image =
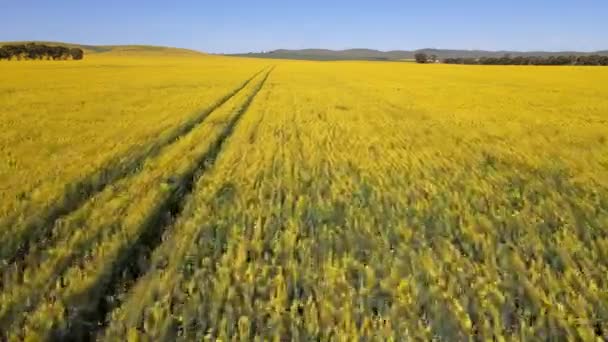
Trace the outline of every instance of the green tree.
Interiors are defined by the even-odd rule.
[[[79,60],[83,59],[84,53],[82,49],[76,48],[71,48],[69,52],[73,60]]]
[[[417,63],[427,63],[428,61],[428,56],[424,53],[416,53],[415,55],[415,59]]]

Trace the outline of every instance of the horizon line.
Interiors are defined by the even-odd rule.
[[[190,50],[202,53],[213,54],[221,54],[226,55],[233,54],[266,53],[281,50],[293,51],[306,50],[321,50],[337,52],[355,50],[367,50],[386,53],[391,52],[414,52],[424,50],[462,51],[467,51],[472,52],[476,51],[500,53],[501,52],[532,53],[537,52],[550,53],[573,52],[591,53],[598,52],[604,52],[608,51],[608,47],[600,49],[589,50],[587,49],[565,49],[559,50],[529,49],[495,49],[473,48],[451,48],[429,47],[410,49],[405,48],[401,49],[382,49],[361,47],[339,48],[314,47],[300,48],[285,48],[263,49],[256,51],[226,52],[213,52],[202,50],[198,48],[184,47],[163,44],[147,43],[87,43],[66,41],[46,40],[41,40],[33,39],[31,40],[18,40],[0,41],[0,44],[21,43],[29,42],[52,43],[61,43],[75,45],[104,47],[102,46],[147,46],[167,48],[184,49]]]

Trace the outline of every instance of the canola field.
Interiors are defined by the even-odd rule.
[[[0,340],[99,340],[103,341],[244,340],[495,340],[502,341],[557,340],[603,341],[608,337],[608,69],[599,67],[551,67],[420,65],[410,63],[285,61],[204,56],[104,56],[73,62],[2,62],[0,71]]]

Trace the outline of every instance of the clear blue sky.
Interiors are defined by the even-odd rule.
[[[248,1],[234,0],[224,1],[116,0],[0,0],[0,41],[21,40],[46,40],[98,44],[146,44],[185,47],[210,52],[242,52],[268,50],[280,48],[323,48],[338,49],[363,47],[385,50],[433,47],[438,48],[504,50],[575,50],[587,51],[608,49],[608,0],[518,0],[496,1],[489,0],[349,1],[309,0],[305,1],[271,0]]]

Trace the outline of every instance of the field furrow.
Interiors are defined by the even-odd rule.
[[[226,210],[215,204],[235,201],[235,185],[222,181],[239,172],[239,167],[247,165],[253,161],[266,166],[262,169],[249,168],[241,171],[246,172],[254,184],[255,193],[263,191],[270,195],[272,191],[269,184],[263,184],[256,181],[264,175],[257,172],[267,172],[278,159],[281,149],[280,145],[261,146],[261,140],[278,133],[279,126],[269,123],[265,118],[262,107],[272,96],[274,87],[271,76],[268,85],[260,93],[249,114],[242,120],[232,136],[227,141],[225,150],[213,167],[196,185],[192,197],[181,216],[175,223],[171,236],[157,249],[152,257],[150,271],[135,284],[130,292],[126,293],[122,304],[111,315],[108,327],[100,336],[107,340],[122,339],[126,336],[140,330],[145,330],[148,337],[152,339],[170,339],[175,337],[179,330],[185,329],[187,322],[178,319],[179,309],[189,298],[181,293],[184,278],[192,278],[196,273],[200,283],[190,282],[189,294],[199,290],[210,291],[212,287],[212,271],[234,239],[260,242],[263,237],[259,229],[254,235],[252,230],[237,230],[239,234],[232,236],[227,235],[231,229],[232,221],[220,222],[210,219],[216,209]],[[209,309],[208,302],[195,301],[202,311]],[[259,218],[254,222],[242,222],[262,228],[263,219]],[[284,123],[285,116],[273,116],[272,122]],[[255,131],[260,137],[250,144],[251,136]],[[237,222],[247,217],[235,212]],[[279,199],[274,197],[267,202],[269,207]],[[246,203],[235,203],[240,209],[245,209]],[[246,151],[236,146],[247,147]]]
[[[74,214],[70,218],[67,213],[65,220],[60,217],[52,222],[50,222],[37,232],[31,232],[22,243],[17,252],[11,259],[4,261],[2,269],[2,278],[0,282],[0,291],[4,286],[14,274],[19,274],[23,273],[28,263],[32,264],[32,260],[38,260],[48,247],[53,245],[58,241],[64,240],[73,233],[71,225],[65,223],[65,221],[73,220],[74,217],[83,218],[83,213],[87,213],[93,203],[99,202],[95,194],[91,194],[92,199],[88,204],[86,200],[81,204],[88,207],[73,209]],[[262,69],[230,93],[226,95],[199,116],[190,121],[188,124],[181,126],[179,130],[174,132],[174,137],[170,142],[163,137],[160,142],[154,142],[147,147],[148,154],[140,156],[144,159],[139,161],[139,165],[115,180],[116,183],[123,177],[131,176],[135,175],[142,170],[142,166],[149,160],[153,160],[157,155],[161,153],[163,148],[168,147],[190,132],[203,122],[210,114],[239,93],[257,76],[263,72]],[[6,245],[7,249],[12,247],[10,239]],[[116,193],[116,189],[110,189],[109,193]],[[106,199],[109,194],[102,194]],[[38,236],[38,241],[33,240]],[[18,241],[18,237],[12,241]],[[176,135],[179,131],[180,135]],[[105,186],[112,184],[102,185]]]
[[[66,186],[65,191],[60,197],[47,207],[41,208],[39,212],[31,212],[27,216],[5,222],[0,227],[0,238],[4,242],[0,248],[0,267],[5,267],[24,257],[30,249],[30,245],[44,242],[53,226],[55,221],[77,209],[85,203],[89,198],[102,191],[110,184],[139,171],[147,159],[155,157],[166,147],[174,143],[181,137],[188,133],[203,121],[211,113],[230,99],[245,87],[258,73],[218,100],[208,108],[171,131],[165,133],[148,145],[111,160],[93,173],[76,182]]]
[[[205,121],[157,157],[146,162],[141,172],[127,177],[108,188],[57,225],[58,233],[66,232],[67,238],[56,239],[56,244],[28,260],[24,270],[17,270],[5,278],[2,311],[3,322],[12,321],[9,336],[28,335],[37,331],[48,335],[54,331],[58,334],[74,333],[81,334],[87,330],[92,316],[96,319],[101,296],[108,291],[109,280],[117,278],[131,261],[128,257],[134,255],[145,257],[147,252],[133,252],[133,250],[151,248],[162,232],[179,209],[181,201],[185,198],[193,177],[200,175],[206,164],[211,163],[226,138],[267,77],[268,72],[259,75],[239,93],[209,115]],[[13,315],[24,310],[32,315],[25,320],[25,315]],[[103,215],[109,211],[119,215]],[[26,326],[25,330],[18,329],[22,325]],[[20,301],[27,298],[27,304]]]
[[[233,117],[217,139],[202,158],[197,163],[198,167],[183,177],[179,190],[173,192],[171,197],[165,202],[155,215],[152,226],[146,229],[129,249],[121,262],[122,267],[118,267],[114,270],[110,279],[106,281],[105,288],[97,305],[97,309],[93,311],[86,317],[74,317],[67,332],[61,336],[69,338],[82,338],[83,334],[89,338],[94,337],[107,323],[109,313],[120,304],[120,296],[128,292],[131,286],[148,271],[150,265],[143,266],[134,264],[132,260],[148,260],[161,243],[171,234],[173,224],[181,215],[186,205],[189,200],[195,184],[200,181],[208,169],[212,168],[225,142],[231,135],[235,127],[239,122],[262,87],[272,70],[265,72],[264,78],[258,83],[253,91],[239,107]]]

